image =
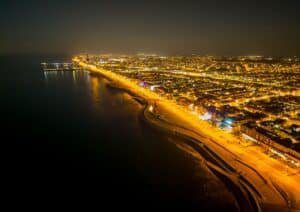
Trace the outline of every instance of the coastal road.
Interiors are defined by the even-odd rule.
[[[156,103],[157,113],[166,120],[175,126],[179,126],[181,129],[180,133],[185,134],[203,143],[217,157],[235,170],[233,173],[238,173],[239,178],[243,178],[241,182],[245,182],[248,191],[256,193],[250,196],[254,197],[256,201],[260,202],[260,206],[263,211],[295,211],[300,210],[300,177],[297,170],[286,166],[284,163],[269,156],[264,153],[262,147],[258,146],[245,147],[240,144],[240,140],[234,136],[210,125],[206,122],[199,120],[199,118],[190,113],[175,103],[165,99],[156,94],[151,91],[141,87],[131,80],[110,71],[104,70],[93,65],[86,63],[75,57],[74,61],[84,68],[92,72],[101,74],[108,78],[130,92],[146,100],[151,100],[155,99]]]
[[[196,120],[193,120],[194,116],[180,115],[171,111],[169,105],[162,101],[157,103],[157,108],[156,112],[168,122],[174,125],[179,126],[180,132],[185,134],[198,140],[205,144],[209,149],[229,164],[233,169],[247,180],[259,193],[261,197],[260,200],[262,205],[263,211],[276,211],[275,208],[279,211],[290,211],[290,209],[299,210],[299,183],[300,181],[299,174],[288,175],[288,173],[297,173],[296,171],[288,167],[280,161],[272,158],[265,154],[260,146],[256,146],[242,147],[236,139],[229,134],[224,136],[224,132],[220,132],[212,127],[204,125],[198,125]]]

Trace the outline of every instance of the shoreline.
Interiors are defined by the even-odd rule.
[[[143,108],[139,115],[140,120],[145,123],[151,128],[162,133],[175,136],[183,140],[185,144],[186,144],[198,153],[201,158],[205,161],[206,166],[210,172],[212,174],[224,184],[228,191],[232,193],[238,206],[238,211],[264,211],[261,207],[261,195],[256,188],[243,177],[239,175],[232,166],[225,161],[221,158],[198,139],[183,133],[178,130],[171,130],[173,124],[165,120],[158,118],[158,114],[149,111],[150,103],[135,93],[123,87],[119,86],[110,79],[108,78],[109,82],[107,86],[112,89],[116,89],[120,91],[124,92],[128,94],[136,101],[143,106]],[[99,73],[98,77],[103,77],[103,75]],[[164,123],[170,126],[163,126],[163,122]],[[181,128],[179,125],[175,127]],[[264,180],[263,176],[259,176]],[[183,130],[189,130],[188,128]],[[153,122],[157,121],[157,123]]]
[[[155,114],[150,112],[148,109],[150,105],[146,104],[140,115],[141,120],[146,123],[150,127],[162,133],[169,135],[173,135],[183,140],[183,142],[197,152],[204,162],[209,171],[227,187],[228,191],[232,193],[238,206],[238,211],[261,211],[258,201],[255,196],[250,195],[241,185],[233,180],[230,175],[226,174],[226,169],[231,168],[228,164],[225,163],[221,165],[217,163],[217,155],[215,154],[200,141],[186,135],[175,130],[173,132],[171,129],[172,127],[169,122],[165,124],[171,126],[161,126],[164,124],[154,123],[155,121],[160,122],[165,122],[157,118]]]
[[[128,94],[143,107],[143,108],[139,114],[139,119],[149,127],[161,133],[168,135],[174,136],[181,139],[186,144],[198,153],[203,160],[210,173],[222,182],[228,190],[228,191],[232,193],[236,203],[238,211],[261,211],[259,202],[255,196],[243,186],[237,183],[231,179],[231,176],[226,174],[226,169],[230,169],[233,173],[234,169],[224,161],[222,165],[218,164],[217,159],[213,158],[218,156],[203,144],[200,140],[196,140],[188,135],[181,133],[177,131],[172,131],[171,128],[172,128],[171,123],[167,123],[167,121],[157,118],[158,114],[149,111],[150,103],[145,99],[141,98],[135,94],[129,91],[125,88],[117,85],[110,80],[107,86],[112,89],[116,89],[120,91],[124,92]],[[162,126],[164,122],[168,126]],[[259,194],[254,188],[255,193],[259,195]],[[161,124],[153,122],[161,122]],[[99,77],[103,77],[100,74]]]
[[[196,138],[194,132],[196,128],[194,123],[188,123],[190,116],[184,117],[185,113],[179,117],[176,110],[172,110],[170,107],[166,107],[166,102],[161,101],[157,103],[157,108],[162,111],[164,115],[167,114],[172,117],[169,121],[174,124],[178,122],[181,124],[187,124],[185,128],[191,131],[188,135],[197,141],[205,144],[209,150],[219,157],[219,159],[223,160],[223,164],[229,164],[234,171],[230,170],[225,170],[237,173],[238,173],[238,180],[243,177],[245,181],[242,186],[246,188],[246,192],[252,192],[252,198],[254,193],[260,193],[261,197],[255,197],[255,201],[259,212],[259,206],[266,210],[275,211],[279,207],[278,211],[289,211],[298,208],[298,203],[297,196],[289,192],[288,198],[282,196],[281,192],[274,186],[274,180],[277,181],[273,176],[265,176],[265,173],[261,173],[260,170],[254,169],[252,165],[246,162],[241,158],[240,151],[236,151],[235,146],[228,141],[218,142],[222,140],[215,140],[203,130],[196,130]],[[134,90],[134,86],[130,87],[130,80],[126,81],[123,77],[109,71],[99,69],[94,66],[77,61],[81,65],[85,68],[94,73],[97,73],[109,79],[111,82],[120,84],[121,88],[133,96],[137,96],[145,101],[150,105],[153,100],[150,95],[147,95],[149,91],[145,91],[139,88],[139,90]],[[277,186],[283,184],[275,182]],[[261,180],[262,176],[267,177]],[[284,191],[286,190],[280,187],[278,187]],[[224,143],[228,144],[225,148]],[[231,150],[228,146],[232,147]],[[232,152],[233,149],[236,152]]]

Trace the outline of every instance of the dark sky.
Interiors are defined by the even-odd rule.
[[[196,53],[200,54],[231,55],[259,54],[272,55],[300,55],[300,0],[289,0],[257,1],[253,0],[237,1],[206,0],[190,1],[186,0],[178,1],[107,0],[103,1],[69,1],[59,0],[43,1],[25,0],[27,1],[0,0],[0,21],[1,25],[0,42],[0,54],[27,53],[41,53],[45,54],[93,52],[98,53],[134,53],[139,52],[169,54],[187,54]]]

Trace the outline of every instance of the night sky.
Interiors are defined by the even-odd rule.
[[[23,1],[1,0],[0,5],[0,21],[1,25],[0,42],[0,54],[70,54],[86,52],[97,53],[137,53],[142,52],[164,54],[162,55],[181,54],[243,55],[261,54],[275,56],[287,56],[300,55],[300,0],[234,1],[201,0],[195,1],[144,1],[140,0],[74,1],[55,0],[47,1],[35,1],[31,0]]]

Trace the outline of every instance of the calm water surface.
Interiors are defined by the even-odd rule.
[[[142,124],[138,117],[142,106],[122,91],[108,87],[108,81],[98,76],[92,76],[87,72],[54,72],[42,73],[39,63],[43,61],[59,61],[63,58],[45,57],[30,57],[1,57],[1,103],[3,122],[3,146],[2,150],[6,157],[5,174],[7,178],[7,182],[11,187],[8,192],[17,201],[25,197],[47,203],[65,202],[66,197],[71,197],[72,205],[86,197],[90,204],[96,204],[100,208],[107,206],[112,208],[141,209],[142,204],[144,209],[196,209],[225,211],[235,209],[232,196],[221,182],[214,177],[193,157],[178,148],[167,135],[161,135]],[[32,200],[25,203],[32,204]]]

